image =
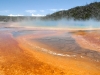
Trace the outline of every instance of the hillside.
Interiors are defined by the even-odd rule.
[[[34,20],[40,18],[38,19],[46,20],[53,19],[51,20],[56,20],[64,18],[68,19],[81,20],[87,20],[92,18],[93,19],[100,20],[100,2],[93,2],[95,3],[91,3],[84,6],[79,6],[72,8],[68,10],[64,10],[53,13],[48,15],[44,17],[40,17],[26,16],[2,16],[1,14],[0,18],[0,22],[4,21],[2,22],[14,21],[12,22],[27,20],[27,21],[30,20]]]
[[[40,17],[27,16],[0,16],[0,22],[19,22],[24,21],[35,20],[39,18],[42,18]]]
[[[52,14],[46,16],[47,19],[56,19],[67,18],[68,19],[73,18],[75,20],[86,20],[92,18],[97,19],[95,20],[100,20],[100,2],[93,2],[95,3],[91,3],[84,6],[79,6],[72,8],[68,10],[64,10],[56,12]]]

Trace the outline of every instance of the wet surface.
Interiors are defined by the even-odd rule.
[[[37,34],[41,33],[42,34],[46,34],[44,35],[49,34],[51,34],[57,32],[55,31],[43,30],[33,30],[35,29],[31,30],[26,30],[28,29],[24,30],[14,31],[13,30],[12,35],[15,37],[26,35],[35,34],[33,35]]]
[[[54,74],[58,74],[62,75],[60,74],[64,72],[62,70],[55,67],[42,62],[36,59],[33,55],[33,54],[27,51],[24,51],[26,50],[19,47],[17,42],[9,35],[11,34],[4,33],[0,33],[0,75],[35,75],[33,74],[37,75],[35,74],[42,75],[40,74],[45,75],[50,74],[50,75]]]
[[[84,57],[88,57],[93,60],[99,62],[100,60],[100,52],[94,51],[93,50],[85,49],[79,46],[76,42],[74,38],[73,39],[70,33],[65,33],[65,34],[58,36],[45,37],[43,38],[33,39],[35,40],[42,43],[43,44],[44,44],[50,47],[54,48],[53,51],[55,50],[56,52],[64,54],[77,55],[81,56],[79,57],[83,56]]]
[[[99,38],[100,36],[98,32],[92,31],[94,32],[88,31],[83,32],[85,31],[70,32],[66,31],[48,30],[39,30],[26,28],[10,27],[1,27],[0,30],[0,75],[100,75],[100,55],[99,48],[97,51],[95,47],[93,51],[91,48],[86,47],[82,47],[84,42],[80,43],[82,40],[83,39],[94,45],[94,43],[96,48],[96,46],[100,46]],[[87,46],[89,45],[87,44],[86,44]],[[97,34],[94,34],[95,33]]]
[[[16,31],[12,32],[12,33],[14,37],[21,36],[29,34],[34,34],[36,32],[33,30],[25,30],[21,31]]]

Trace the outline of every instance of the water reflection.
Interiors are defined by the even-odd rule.
[[[38,75],[36,74],[43,75],[52,75],[52,74],[56,75],[63,74],[67,75],[71,74],[76,74],[81,75],[79,74],[99,75],[100,73],[100,52],[98,51],[93,50],[84,48],[80,46],[77,42],[77,38],[81,41],[82,41],[81,37],[82,38],[85,40],[89,40],[90,43],[97,45],[97,43],[100,47],[99,41],[98,43],[100,36],[99,31],[77,31],[59,30],[39,30],[28,28],[21,27],[23,28],[17,27],[3,27],[1,28],[0,29],[0,62],[1,64],[0,71],[1,69],[0,74],[5,75],[24,75],[28,74],[29,75],[33,74]],[[73,38],[73,35],[75,35],[75,38]],[[84,36],[85,38],[83,38]],[[91,41],[92,39],[92,43]],[[69,74],[68,73],[69,71]]]
[[[87,28],[91,29],[96,28],[100,28],[100,22],[98,21],[93,20],[79,21],[74,21],[73,19],[69,20],[64,19],[60,20],[55,20],[57,21],[53,20],[45,20],[47,21],[37,19],[37,20],[32,21],[24,22],[19,23],[20,26],[31,27],[47,27],[51,28],[49,27],[53,28],[51,27],[56,28],[80,28],[85,29],[83,28],[87,29]]]

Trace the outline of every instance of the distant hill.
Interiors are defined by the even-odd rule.
[[[0,18],[0,22],[3,22],[1,21],[6,22],[10,21],[13,22],[26,21],[39,19],[43,20],[47,20],[51,19],[52,20],[56,20],[64,18],[68,19],[81,20],[87,20],[92,18],[93,19],[100,20],[100,2],[93,2],[95,3],[91,3],[84,6],[79,6],[72,8],[68,10],[64,10],[56,12],[52,14],[47,15],[44,17],[40,17],[26,16],[2,16],[1,14]]]
[[[92,18],[97,19],[95,20],[100,20],[100,2],[93,2],[95,3],[91,3],[84,6],[79,6],[72,8],[68,10],[64,10],[56,12],[52,14],[46,16],[45,18],[48,19],[54,19],[57,20],[55,19],[67,18],[68,19],[73,18],[75,20],[86,20]]]
[[[26,21],[35,20],[39,18],[42,18],[40,17],[27,16],[2,16],[1,14],[0,18],[0,22],[17,22]]]

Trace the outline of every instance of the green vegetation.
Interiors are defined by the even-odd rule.
[[[74,8],[72,8],[68,10],[59,11],[52,14],[46,16],[47,19],[56,19],[54,20],[64,18],[70,19],[73,18],[75,20],[86,20],[92,18],[97,19],[95,20],[100,20],[100,2],[93,2],[95,3],[88,4],[84,6],[78,6]]]
[[[31,20],[35,20],[39,18],[41,17],[39,17],[27,16],[0,16],[0,22],[15,22],[26,21]]]
[[[95,3],[88,4],[84,6],[78,6],[74,8],[72,8],[68,10],[64,10],[56,12],[52,14],[50,14],[44,17],[39,17],[25,16],[12,16],[14,17],[10,16],[0,16],[0,21],[6,22],[10,21],[13,22],[27,20],[34,20],[38,18],[43,20],[47,20],[51,19],[52,20],[56,20],[64,18],[68,19],[81,20],[87,20],[92,18],[93,19],[100,20],[100,2],[93,2]]]

